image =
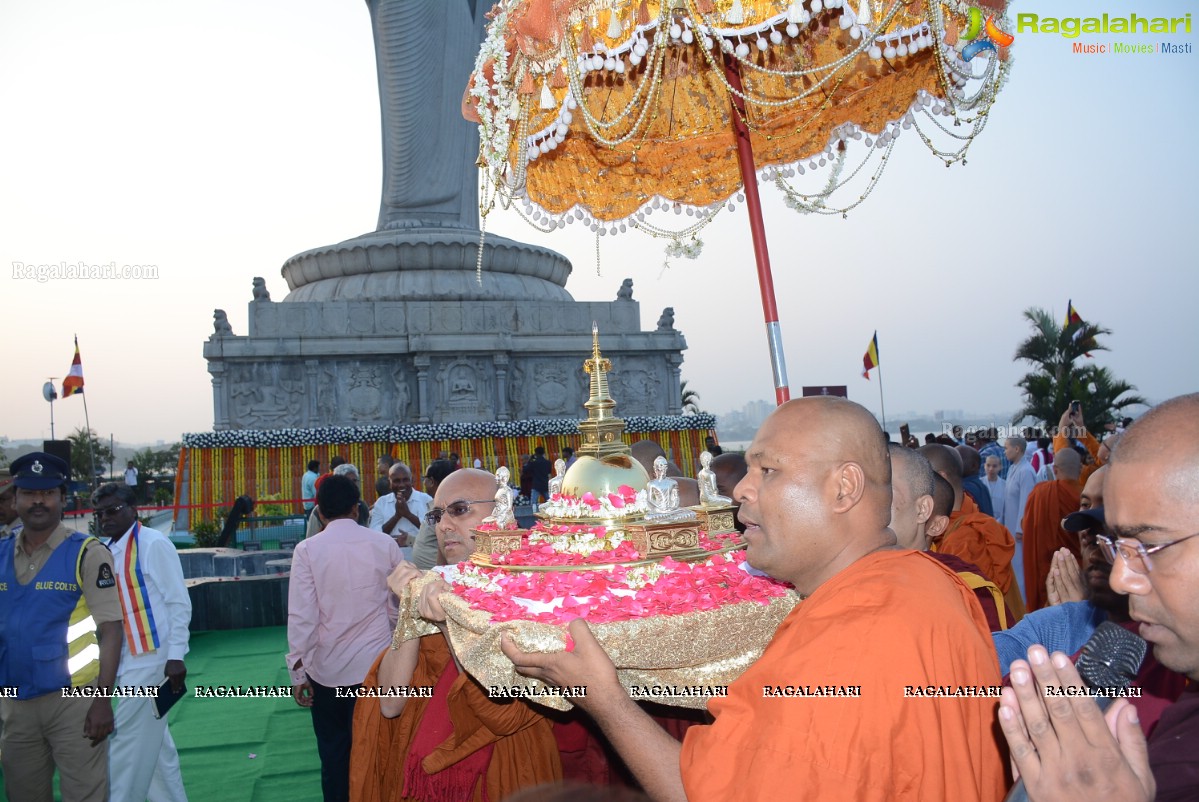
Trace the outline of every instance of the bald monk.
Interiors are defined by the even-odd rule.
[[[953,555],[928,551],[931,537],[938,537],[948,524],[953,500],[953,490],[946,481],[934,473],[928,461],[916,451],[892,442],[888,445],[892,468],[892,508],[889,528],[895,533],[898,546],[926,552],[956,573],[974,592],[992,632],[1007,629],[1010,619],[1001,591],[973,565]]]
[[[763,423],[746,455],[749,471],[736,488],[750,566],[793,584],[804,598],[778,628],[762,656],[709,707],[715,723],[689,729],[681,748],[630,700],[616,676],[616,669],[583,620],[572,621],[573,652],[523,653],[505,638],[500,643],[520,673],[557,685],[586,685],[587,697],[577,700],[594,718],[650,796],[659,802],[794,799],[866,802],[886,800],[999,800],[1004,792],[1004,764],[993,733],[994,703],[984,698],[905,699],[906,686],[994,685],[999,675],[985,620],[970,592],[951,571],[923,553],[897,548],[890,529],[891,479],[885,436],[873,416],[859,405],[834,397],[810,397],[784,403]],[[789,686],[858,686],[861,698],[775,698]],[[936,610],[936,626],[929,626],[929,610]]]
[[[562,779],[562,766],[551,722],[523,700],[493,701],[474,679],[458,669],[444,633],[395,643],[378,658],[363,683],[367,687],[434,686],[433,698],[364,698],[355,706],[353,751],[351,757],[351,799],[360,802],[435,800],[442,802],[500,800],[517,789]],[[461,469],[448,475],[437,489],[432,510],[442,565],[466,561],[474,548],[472,531],[494,507],[495,476],[479,469]],[[420,598],[421,616],[436,622],[446,620],[436,596],[449,589],[444,582],[431,583]],[[389,585],[398,596],[410,581],[424,573],[409,563],[401,563],[389,578]]]
[[[744,454],[737,452],[726,452],[714,457],[711,463],[711,470],[715,473],[718,493],[729,498],[734,498],[733,494],[736,486],[747,473],[747,466]],[[734,526],[738,532],[743,532],[745,527],[739,518],[735,518]]]
[[[1081,463],[1078,453],[1071,447],[1055,455],[1054,468],[1056,480],[1037,483],[1028,497],[1022,522],[1024,537],[1024,570],[1028,612],[1040,609],[1048,603],[1045,585],[1050,573],[1054,553],[1060,548],[1068,548],[1075,557],[1080,556],[1077,536],[1064,530],[1061,524],[1063,518],[1079,509],[1081,492],[1079,479]]]
[[[700,504],[700,498],[698,482],[694,478],[686,477],[677,464],[667,458],[664,449],[655,441],[646,439],[635,442],[630,448],[632,458],[641,463],[650,477],[654,476],[653,461],[660,456],[667,460],[667,467],[666,476],[676,480],[679,493],[679,507],[695,506]]]
[[[961,481],[962,465],[960,456],[954,448],[938,444],[920,447],[919,452],[927,458],[936,473],[948,482],[954,491],[954,506],[948,526],[940,538],[933,541],[932,551],[953,554],[976,566],[1002,590],[1007,606],[1016,622],[1024,616],[1025,607],[1012,567],[1012,558],[1015,552],[1015,542],[1010,532],[995,519],[965,505]]]
[[[962,480],[963,492],[972,500],[979,511],[992,517],[996,517],[991,500],[991,495],[980,477],[981,459],[978,451],[973,447],[966,445],[959,445],[955,447],[962,461]]]
[[[1053,468],[1057,468],[1056,462],[1058,455],[1074,449],[1076,443],[1089,454],[1090,459],[1084,459],[1080,473],[1080,483],[1085,483],[1092,473],[1104,464],[1105,460],[1100,458],[1102,453],[1110,454],[1110,449],[1101,452],[1101,444],[1086,428],[1082,410],[1073,411],[1069,406],[1060,418],[1058,429],[1053,439],[1054,459]]]

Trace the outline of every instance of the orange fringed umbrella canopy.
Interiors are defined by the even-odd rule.
[[[863,200],[869,187],[842,210],[830,206],[828,198],[862,168],[841,175],[851,152],[884,158],[901,132],[913,128],[946,165],[963,159],[974,136],[980,132],[1007,71],[1007,48],[1013,41],[1004,31],[1001,0],[783,0],[500,0],[491,12],[492,21],[464,100],[464,114],[481,125],[480,165],[485,170],[484,216],[494,203],[520,200],[531,220],[547,229],[580,222],[603,234],[634,227],[675,238],[676,252],[690,255],[680,241],[698,232],[743,189],[748,204],[774,357],[779,336],[756,189],[757,173],[768,175],[786,193],[788,205],[805,212],[842,213]],[[664,204],[690,206],[688,227],[666,233],[649,219]],[[793,188],[785,179],[828,166],[829,178],[814,190]],[[775,362],[776,388],[786,386],[780,351]],[[932,143],[935,137],[951,143],[943,149]]]

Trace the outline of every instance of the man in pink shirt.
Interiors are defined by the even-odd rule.
[[[355,695],[376,656],[390,644],[398,607],[387,585],[387,576],[403,560],[400,549],[389,535],[358,525],[356,519],[360,494],[356,483],[343,476],[329,476],[318,488],[316,497],[321,517],[328,523],[320,533],[299,543],[294,552],[290,577],[287,662],[297,704],[311,709],[320,760],[323,795],[326,802],[343,802],[349,798],[349,766]]]

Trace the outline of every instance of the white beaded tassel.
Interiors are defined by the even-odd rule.
[[[616,9],[610,10],[610,17],[609,26],[607,32],[607,38],[614,40],[620,40],[623,30]]]
[[[741,0],[734,0],[733,5],[725,17],[725,21],[730,24],[737,25],[743,24],[744,20],[744,11]]]
[[[557,105],[549,86],[549,77],[548,75],[543,78],[540,100],[540,108],[544,110],[555,109]]]

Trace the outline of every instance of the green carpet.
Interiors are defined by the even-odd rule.
[[[310,714],[289,698],[196,698],[194,689],[201,686],[233,686],[290,685],[283,658],[287,650],[285,626],[225,631],[193,633],[187,662],[189,693],[169,713],[171,733],[178,747],[186,792],[191,801],[272,802],[301,802],[321,800],[320,771]],[[0,788],[0,800],[8,801]]]

